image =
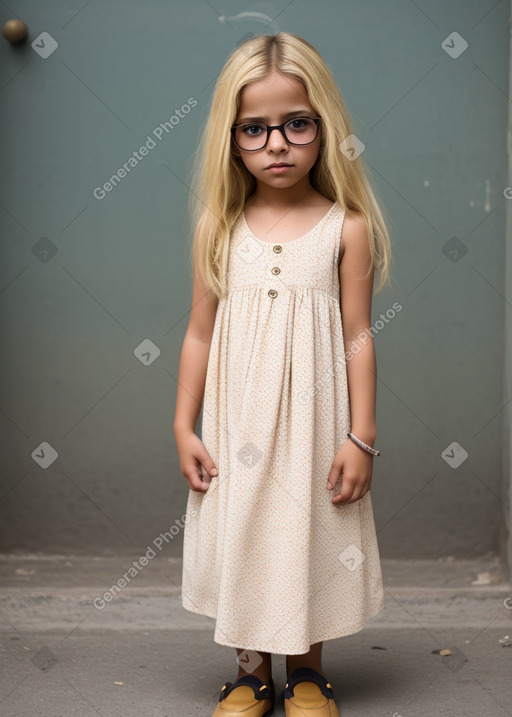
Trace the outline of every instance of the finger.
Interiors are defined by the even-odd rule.
[[[209,487],[209,482],[202,480],[202,470],[201,466],[195,466],[185,473],[188,484],[191,490],[198,492],[206,492]]]
[[[331,490],[337,483],[340,479],[341,473],[341,467],[333,465],[329,473],[327,481],[327,489]]]
[[[332,502],[337,503],[343,504],[351,502],[354,495],[354,493],[357,489],[357,484],[353,480],[349,480],[345,475],[342,480],[341,487],[339,493],[332,497]]]
[[[200,473],[200,477],[203,483],[205,483],[210,484],[211,480],[211,476],[210,475],[202,465],[200,465],[199,468]]]
[[[200,452],[198,457],[202,466],[209,476],[210,481],[212,476],[214,477],[218,476],[218,470],[214,462],[204,447]]]
[[[344,496],[343,498],[341,493],[333,498],[333,502],[335,502],[343,504],[347,504],[354,503],[361,499],[365,494],[368,491],[364,489],[360,490],[358,488],[356,484],[350,496]]]
[[[340,504],[344,505],[349,503],[352,502],[351,497],[344,497],[340,494],[337,495],[332,497],[331,502],[334,504]]]

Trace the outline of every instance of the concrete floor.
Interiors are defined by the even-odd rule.
[[[212,717],[223,682],[237,678],[236,651],[213,642],[214,621],[183,610],[180,597],[181,560],[157,556],[102,611],[94,607],[93,600],[104,593],[131,565],[131,558],[92,558],[61,556],[16,556],[0,555],[0,717],[87,717],[100,714],[105,717]],[[512,635],[512,589],[495,560],[456,561],[448,559],[441,561],[382,561],[387,607],[358,633],[324,643],[323,670],[333,687],[341,717],[502,717],[512,714],[512,643],[507,647],[499,640]],[[285,656],[273,657],[273,675],[277,690],[276,717],[283,715],[282,696],[285,674]],[[440,656],[442,649],[451,649],[452,655]]]

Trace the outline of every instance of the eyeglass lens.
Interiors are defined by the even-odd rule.
[[[267,130],[266,125],[259,123],[245,123],[235,129],[235,136],[236,142],[240,148],[250,150],[256,150],[262,148],[265,144],[267,137]],[[317,125],[312,119],[306,118],[294,118],[284,125],[285,136],[290,143],[299,145],[311,143],[316,137],[318,129]]]

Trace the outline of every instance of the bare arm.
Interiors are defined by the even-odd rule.
[[[374,270],[365,278],[371,259],[366,225],[363,216],[352,214],[345,217],[342,235],[342,259],[339,270],[341,291],[341,307],[345,346],[347,357],[347,373],[351,410],[351,431],[371,447],[375,441],[376,435],[375,403],[376,399],[376,359],[373,338],[367,330],[371,325],[371,308]],[[355,352],[350,350],[354,341]]]
[[[218,302],[215,296],[204,285],[197,275],[195,275],[191,310],[188,327],[184,339],[180,358],[174,427],[174,433],[185,430],[194,432],[200,411],[204,393],[207,367],[212,336]]]
[[[175,416],[173,429],[180,460],[181,470],[192,490],[203,491],[208,489],[209,482],[203,482],[201,467],[204,467],[209,477],[215,469],[215,465],[195,432],[196,425],[204,395],[208,360],[218,304],[218,299],[204,284],[195,271],[191,312],[187,329],[183,342],[179,366]]]
[[[341,308],[345,348],[347,355],[347,376],[351,417],[351,430],[359,438],[372,447],[376,437],[375,403],[376,397],[376,360],[372,336],[364,329],[369,329],[371,324],[371,306],[373,286],[373,270],[365,277],[371,258],[366,225],[363,217],[358,214],[346,214],[344,221],[340,250],[341,260],[339,271]],[[348,504],[359,500],[370,490],[373,468],[373,456],[350,440],[346,439],[334,458],[327,482],[327,489],[331,490],[341,481],[340,491],[330,499],[333,504]]]

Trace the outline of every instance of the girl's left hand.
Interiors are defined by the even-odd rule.
[[[361,499],[370,489],[373,469],[373,456],[359,447],[349,437],[341,447],[334,458],[327,482],[327,489],[332,490],[341,479],[341,490],[330,500],[334,504],[349,504]]]

